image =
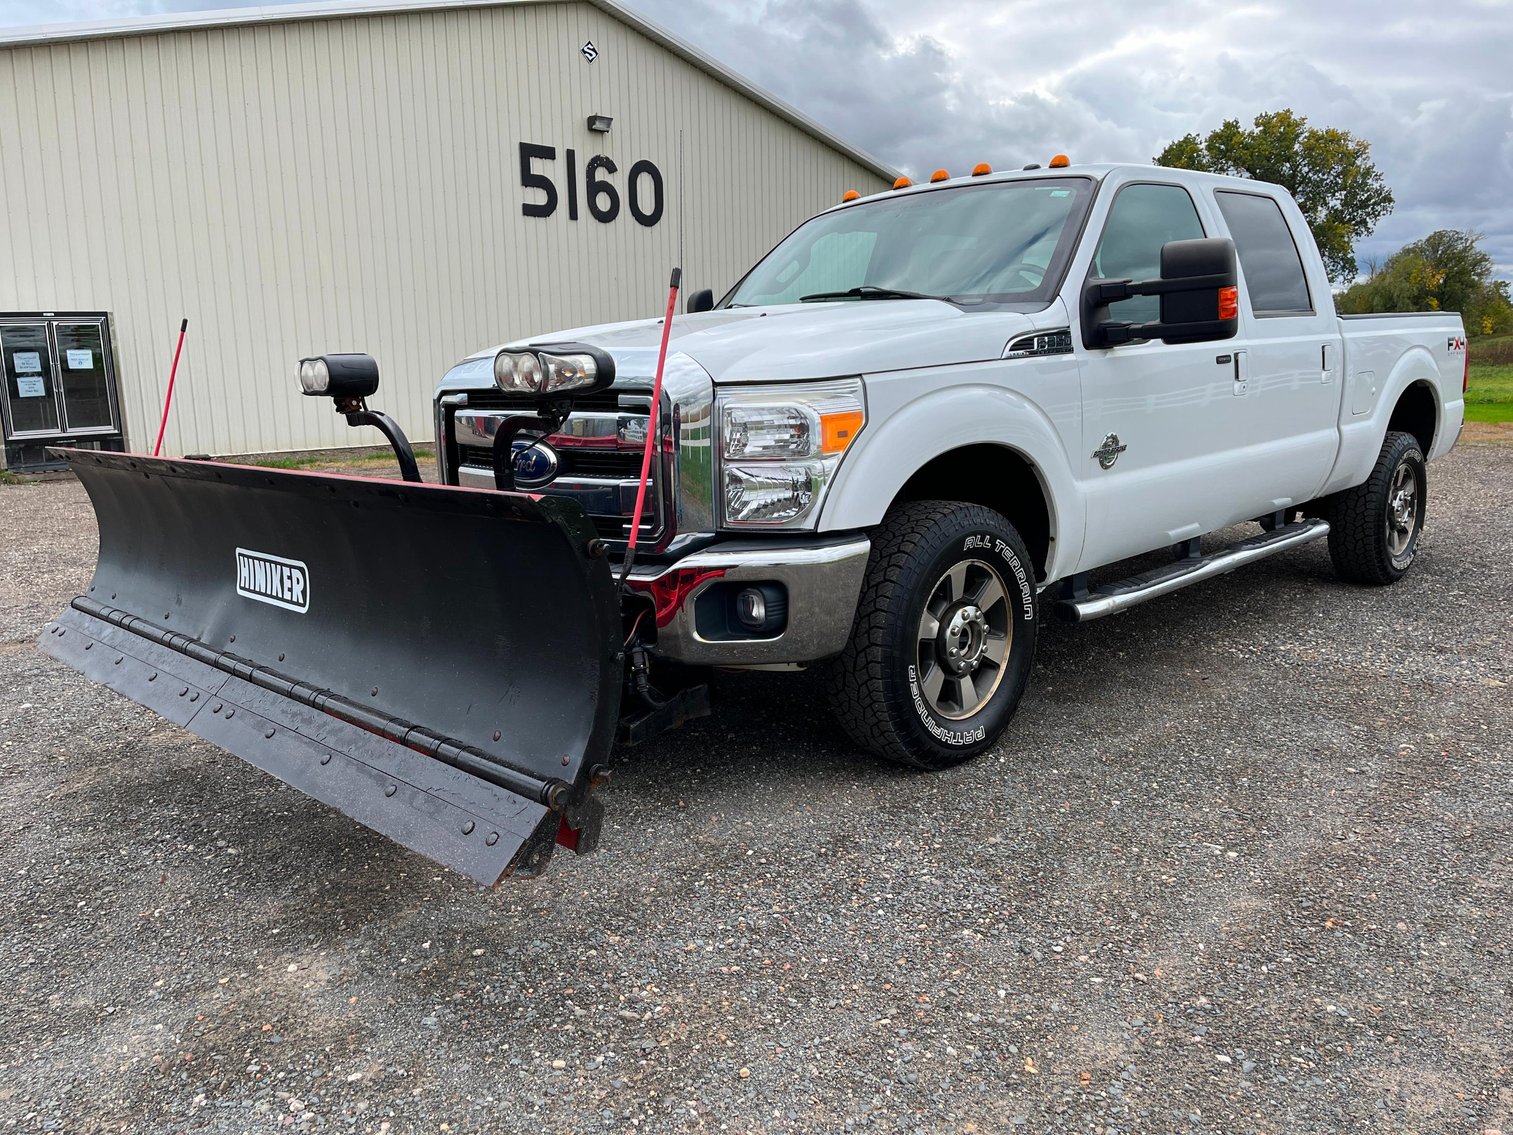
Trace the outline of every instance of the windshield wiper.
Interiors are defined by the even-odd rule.
[[[862,285],[842,291],[823,292],[800,296],[800,302],[853,298],[866,299],[946,299],[946,297],[904,290],[868,285]]]

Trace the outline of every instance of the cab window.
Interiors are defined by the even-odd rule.
[[[1170,241],[1203,238],[1205,234],[1194,203],[1186,190],[1176,185],[1134,184],[1122,187],[1114,201],[1095,252],[1091,275],[1099,278],[1141,280],[1159,278],[1161,246]],[[1109,320],[1136,323],[1152,322],[1159,318],[1159,296],[1137,296],[1109,305]]]
[[[1301,257],[1291,232],[1276,201],[1266,196],[1236,191],[1218,191],[1215,197],[1234,242],[1252,312],[1259,316],[1314,314]]]

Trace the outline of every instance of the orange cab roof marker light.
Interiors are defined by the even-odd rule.
[[[950,176],[947,170],[943,169],[938,169],[930,176],[930,183],[936,183],[948,180]]]
[[[1065,168],[1070,166],[1070,160],[1068,156],[1064,154],[1057,154],[1049,161],[1049,168]]]
[[[910,187],[913,183],[907,176],[900,176],[894,182],[892,188],[898,190]]]
[[[973,169],[971,175],[974,177],[984,176],[992,173],[992,168],[988,163],[984,162],[976,164]]]
[[[842,203],[845,203],[859,199],[861,195],[856,189],[847,189],[844,193],[841,199]]]

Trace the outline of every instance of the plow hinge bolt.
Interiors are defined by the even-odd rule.
[[[490,846],[494,846],[497,842],[499,838],[499,834],[496,832],[492,832],[485,838],[486,845]]]
[[[463,834],[471,834],[475,829],[475,823],[471,820],[467,820],[462,826],[461,830]]]

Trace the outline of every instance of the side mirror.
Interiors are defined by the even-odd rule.
[[[1161,249],[1161,278],[1147,281],[1092,280],[1085,287],[1081,303],[1084,345],[1092,350],[1137,340],[1158,339],[1171,344],[1224,340],[1235,336],[1238,330],[1238,271],[1234,243],[1225,237],[1167,242]],[[1155,322],[1139,324],[1107,320],[1109,304],[1137,295],[1154,295],[1160,298],[1160,319]]]
[[[714,297],[711,289],[706,288],[690,293],[686,302],[685,313],[697,313],[712,310],[714,306]]]

